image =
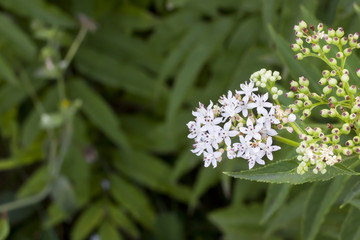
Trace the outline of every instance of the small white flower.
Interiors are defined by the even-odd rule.
[[[249,103],[249,106],[256,109],[259,114],[266,115],[267,113],[267,109],[266,111],[265,107],[269,108],[273,107],[272,103],[268,102],[267,101],[268,97],[268,93],[267,93],[263,95],[253,95],[254,103]]]
[[[188,128],[189,128],[190,134],[188,134],[188,138],[192,139],[196,139],[204,132],[201,130],[201,126],[200,122],[196,121],[197,122],[193,121],[189,121],[187,124]]]
[[[209,151],[211,152],[204,152],[204,166],[207,167],[211,164],[212,164],[214,168],[217,167],[217,162],[220,161],[221,161],[221,155],[223,154],[217,151],[215,152]]]
[[[274,145],[272,145],[273,141],[272,143],[272,138],[269,136],[266,141],[266,144],[262,143],[259,144],[261,149],[266,153],[267,157],[269,160],[273,160],[273,156],[272,152],[275,151],[280,150],[281,148],[281,147]]]
[[[246,102],[247,104],[249,100],[253,93],[253,92],[258,90],[258,88],[254,87],[254,83],[255,82],[251,81],[250,82],[248,85],[246,81],[244,84],[240,84],[241,91],[237,91],[235,92],[239,94],[243,94],[245,95],[242,99],[246,105]]]
[[[248,140],[252,140],[250,139],[255,138],[257,140],[261,140],[261,136],[260,133],[259,133],[263,126],[262,124],[258,123],[254,126],[249,117],[247,120],[247,128],[243,127],[240,127],[240,131],[245,134],[246,134],[245,139]]]
[[[229,121],[224,125],[224,129],[221,130],[219,134],[222,139],[224,139],[224,141],[227,146],[231,146],[231,141],[230,137],[233,137],[239,134],[239,132],[235,130],[231,130],[230,132],[231,122],[232,121]]]
[[[296,115],[294,114],[289,114],[288,119],[289,122],[294,122],[296,119]]]
[[[262,114],[262,118],[261,116],[257,121],[258,123],[262,123],[268,130],[272,129],[271,126],[271,124],[279,124],[280,122],[275,116],[275,109],[273,106],[268,113],[266,110],[266,113]]]

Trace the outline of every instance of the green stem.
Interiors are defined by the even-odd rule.
[[[294,141],[287,138],[282,137],[277,135],[276,135],[272,137],[274,138],[274,139],[278,141],[286,144],[290,146],[299,147],[300,145],[299,143]]]
[[[83,26],[82,26],[79,32],[69,49],[64,59],[66,64],[66,66],[64,70],[65,71],[70,64],[79,48],[85,37],[87,33],[88,30],[89,29]]]

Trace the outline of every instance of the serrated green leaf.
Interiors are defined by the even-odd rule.
[[[272,184],[273,185],[269,185],[268,190],[266,196],[264,207],[264,211],[263,216],[261,221],[262,223],[267,222],[272,215],[281,207],[283,206],[284,202],[285,202],[291,188],[291,185],[287,184],[276,185]]]
[[[252,170],[247,170],[239,172],[224,172],[224,174],[237,178],[245,179],[253,181],[265,182],[272,183],[281,183],[300,184],[308,182],[321,181],[325,181],[340,175],[345,175],[349,176],[354,175],[359,175],[359,173],[355,172],[341,164],[334,165],[333,167],[328,167],[326,174],[315,174],[311,171],[309,171],[303,175],[297,174],[296,170],[298,165],[298,161],[294,158],[292,159],[278,161],[274,163]]]
[[[0,240],[6,240],[10,232],[10,227],[9,223],[7,219],[2,218],[1,220],[0,218]]]
[[[126,232],[135,238],[139,238],[139,231],[136,226],[127,215],[125,215],[121,209],[112,204],[111,204],[108,206],[109,210],[109,214],[115,223]]]
[[[73,228],[71,233],[72,239],[77,240],[82,240],[86,238],[90,233],[94,231],[97,226],[101,223],[104,217],[104,215],[103,202],[99,201],[100,202],[93,203],[87,208],[85,210],[79,217],[76,221]]]
[[[351,207],[348,211],[348,213],[342,225],[340,235],[340,239],[343,240],[355,240],[360,239],[360,230],[359,226],[360,218],[360,210],[354,207]]]
[[[100,239],[109,240],[121,240],[123,239],[119,233],[114,225],[107,221],[106,221],[102,223],[99,229],[99,233]]]
[[[302,221],[302,239],[306,240],[310,240],[315,239],[320,230],[321,225],[324,221],[326,215],[330,210],[335,201],[342,191],[342,187],[347,178],[343,177],[337,177],[332,182],[324,183],[315,183],[310,190],[305,209],[304,214]]]
[[[141,189],[136,187],[130,183],[119,177],[115,175],[111,175],[110,178],[111,186],[110,191],[112,195],[116,201],[127,209],[134,217],[138,221],[145,227],[149,229],[153,228],[155,221],[155,213],[147,197]]]
[[[69,83],[69,87],[74,98],[80,98],[83,102],[82,109],[91,122],[97,126],[102,132],[119,146],[126,150],[130,149],[129,145],[123,130],[121,128],[120,122],[111,108],[103,99],[99,94],[90,87],[86,85],[84,81],[77,80]]]
[[[203,37],[194,48],[184,62],[184,64],[176,78],[169,101],[167,108],[167,122],[172,123],[182,103],[186,93],[189,89],[194,83],[197,75],[200,71],[202,67],[211,55],[222,42],[223,42],[232,26],[233,22],[229,19],[225,18],[214,23],[213,26],[209,26],[208,28],[204,28],[204,33],[202,33]]]

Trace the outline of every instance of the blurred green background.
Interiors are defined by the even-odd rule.
[[[223,161],[216,169],[203,167],[202,159],[191,153],[192,140],[188,139],[186,123],[194,118],[191,114],[200,101],[207,105],[229,90],[239,89],[239,84],[248,80],[251,73],[262,68],[280,71],[283,77],[282,86],[285,91],[291,79],[304,74],[315,82],[320,73],[312,61],[295,62],[289,46],[294,39],[292,27],[302,18],[317,26],[318,20],[335,28],[342,26],[347,33],[360,31],[359,16],[352,0],[128,0],[0,0],[0,120],[1,126],[0,203],[35,195],[49,183],[48,168],[49,137],[40,125],[40,114],[33,101],[41,103],[47,113],[57,114],[66,102],[59,100],[57,82],[45,60],[50,56],[61,61],[82,27],[77,17],[81,12],[97,24],[96,31],[88,33],[69,67],[63,72],[67,97],[70,103],[80,100],[82,104],[72,119],[73,133],[70,146],[66,149],[61,169],[48,195],[33,205],[9,212],[8,217],[11,227],[9,239],[101,239],[106,240],[129,239],[179,240],[184,239],[300,239],[304,203],[310,184],[291,187],[287,185],[273,185],[232,179],[221,172],[247,169],[247,163],[240,159]],[[327,216],[318,239],[337,239],[346,214],[336,209]],[[284,147],[280,158],[288,158],[295,154],[293,149]],[[52,129],[60,143],[63,129],[61,123]]]

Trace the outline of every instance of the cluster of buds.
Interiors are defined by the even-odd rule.
[[[250,80],[250,83],[240,84],[241,91],[236,90],[234,95],[230,90],[227,95],[222,95],[218,101],[220,105],[211,103],[206,107],[200,103],[199,107],[192,113],[196,121],[190,121],[187,125],[191,134],[187,136],[195,141],[192,152],[199,156],[203,154],[204,165],[207,167],[212,164],[214,168],[222,159],[222,155],[226,150],[228,159],[233,159],[237,157],[248,160],[249,169],[253,168],[256,163],[263,165],[266,163],[262,158],[266,155],[269,160],[273,160],[273,156],[272,152],[280,149],[280,147],[273,144],[273,138],[278,134],[275,128],[282,129],[285,127],[289,132],[293,129],[287,125],[296,120],[296,116],[288,110],[283,111],[279,105],[274,106],[268,99],[268,93],[261,95],[255,93],[258,89],[255,85],[262,85]],[[273,76],[270,72],[268,80],[262,82],[268,86]],[[261,76],[257,73],[257,77]],[[275,76],[279,75],[275,73]]]
[[[344,31],[341,27],[336,30],[329,28],[325,35],[322,24],[319,24],[316,31],[312,24],[308,29],[307,25],[304,21],[300,21],[294,28],[296,37],[296,42],[290,46],[296,53],[295,58],[300,60],[308,56],[314,56],[324,61],[329,67],[329,69],[323,70],[321,79],[317,83],[322,86],[322,93],[313,92],[309,87],[310,81],[302,76],[296,81],[292,80],[290,83],[290,92],[286,93],[287,97],[296,99],[293,104],[288,105],[292,112],[302,114],[300,120],[304,120],[309,117],[314,110],[318,110],[322,118],[332,118],[331,122],[339,122],[339,128],[334,128],[330,122],[324,129],[318,128],[306,128],[307,134],[300,134],[299,136],[302,141],[296,152],[300,153],[297,160],[301,161],[298,168],[298,173],[303,174],[308,171],[310,166],[314,166],[313,170],[314,174],[320,172],[324,174],[326,171],[325,167],[342,161],[342,155],[349,156],[355,153],[360,154],[359,138],[360,134],[360,100],[359,93],[356,86],[350,84],[349,70],[345,68],[346,59],[351,53],[353,49],[360,48],[360,44],[356,42],[359,37],[359,33],[351,34],[345,36]],[[332,47],[336,48],[338,52],[332,58],[329,52]],[[360,76],[360,69],[356,73]],[[302,39],[305,39],[305,44]]]
[[[279,72],[277,71],[272,72],[271,70],[267,70],[263,68],[263,69],[253,73],[250,77],[250,79],[254,82],[256,86],[266,89],[272,94],[272,99],[277,100],[279,96],[283,95],[283,91],[278,89],[275,85],[276,81],[278,81],[282,79]]]

